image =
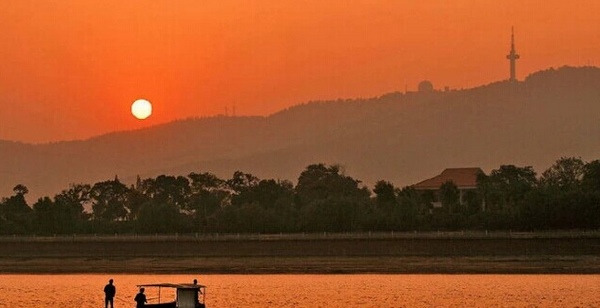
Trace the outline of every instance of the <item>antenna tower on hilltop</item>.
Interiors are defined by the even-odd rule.
[[[514,41],[514,27],[512,27],[511,30],[511,48],[510,52],[506,57],[510,62],[510,76],[509,81],[513,82],[517,81],[516,76],[516,60],[520,58],[519,54],[516,53]]]

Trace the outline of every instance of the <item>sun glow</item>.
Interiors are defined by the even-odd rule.
[[[142,120],[148,118],[152,113],[152,104],[148,101],[144,99],[137,99],[131,106],[131,111],[132,115],[138,119]]]

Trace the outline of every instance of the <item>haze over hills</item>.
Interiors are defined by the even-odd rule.
[[[521,82],[502,81],[471,89],[459,90],[391,93],[375,98],[312,102],[295,106],[266,117],[219,117],[183,120],[139,130],[112,133],[85,140],[32,145],[9,141],[0,141],[0,197],[11,196],[15,184],[23,184],[30,189],[30,198],[55,195],[71,183],[93,183],[118,177],[124,182],[133,183],[137,175],[143,178],[164,174],[185,176],[191,172],[212,172],[222,178],[230,178],[235,170],[251,173],[261,178],[287,179],[294,182],[307,165],[320,162],[343,165],[347,174],[362,181],[370,187],[379,179],[388,180],[398,186],[409,185],[435,175],[446,167],[480,167],[487,172],[501,164],[532,165],[539,174],[561,156],[579,156],[586,160],[600,159],[600,67],[563,68],[535,72]]]

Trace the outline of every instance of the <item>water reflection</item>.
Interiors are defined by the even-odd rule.
[[[136,284],[163,282],[189,282],[198,277],[200,284],[207,284],[207,308],[236,307],[600,307],[600,275],[129,275],[113,274],[95,275],[0,275],[0,307],[45,307],[49,308],[78,307],[104,307],[103,288],[109,278],[114,278],[117,289],[115,307],[136,307],[133,299],[137,291]]]

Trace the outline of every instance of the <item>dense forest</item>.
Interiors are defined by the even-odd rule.
[[[585,162],[575,157],[561,158],[539,176],[531,166],[502,165],[488,174],[480,173],[477,179],[477,189],[467,192],[461,205],[457,187],[451,182],[444,183],[437,192],[421,192],[409,187],[399,188],[384,180],[378,181],[371,191],[358,180],[347,175],[336,165],[314,164],[307,167],[299,176],[295,187],[291,182],[271,179],[260,179],[251,174],[238,171],[229,179],[222,179],[210,173],[191,173],[186,176],[161,175],[155,178],[139,179],[129,187],[117,178],[93,184],[75,184],[52,197],[41,197],[31,206],[26,202],[27,186],[20,184],[16,185],[12,196],[3,198],[0,203],[0,234],[41,235],[71,234],[156,233],[269,233],[464,230],[521,230],[600,229],[600,160]],[[434,199],[441,202],[441,207],[433,207]]]

